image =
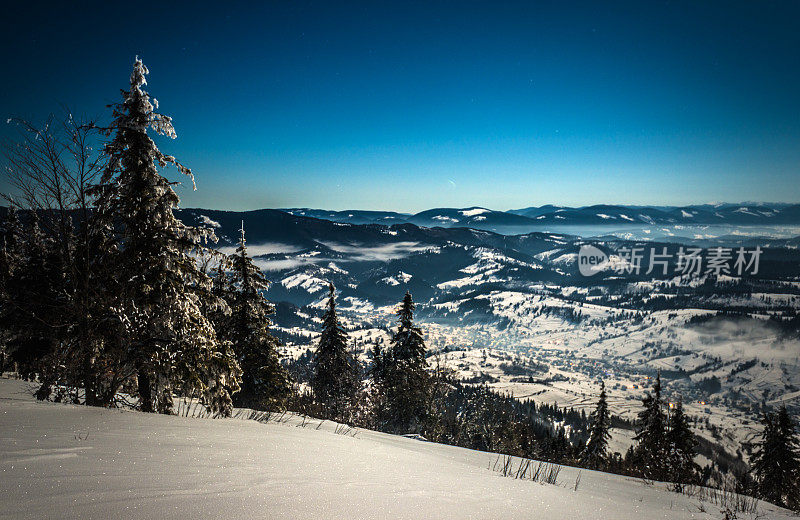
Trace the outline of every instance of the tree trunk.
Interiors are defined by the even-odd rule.
[[[141,411],[151,413],[155,412],[154,407],[150,375],[146,369],[140,368],[138,372],[138,390],[140,401],[140,407]]]
[[[84,380],[85,402],[86,406],[98,406],[98,400],[97,396],[93,366],[93,355],[87,355],[84,360]]]

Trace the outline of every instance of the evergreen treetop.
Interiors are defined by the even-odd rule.
[[[373,370],[378,388],[379,401],[381,405],[378,415],[378,420],[388,431],[401,432],[420,432],[428,418],[429,412],[429,400],[431,393],[431,378],[427,371],[426,349],[421,330],[413,324],[414,304],[410,293],[407,291],[397,311],[398,319],[398,326],[392,337],[389,348],[383,354],[376,352],[377,357],[373,364],[377,370]]]
[[[236,362],[231,353],[218,344],[214,330],[202,311],[202,294],[209,294],[210,278],[200,270],[193,254],[203,247],[204,240],[215,238],[211,229],[187,227],[173,215],[180,201],[170,182],[157,169],[171,164],[194,181],[191,171],[172,157],[162,153],[148,134],[148,129],[172,138],[177,137],[170,118],[155,112],[157,104],[143,88],[148,70],[137,57],[130,79],[130,90],[122,91],[123,101],[113,106],[113,121],[106,132],[114,137],[103,148],[108,161],[97,187],[93,191],[97,194],[96,215],[109,238],[105,247],[115,253],[104,260],[106,269],[119,281],[116,307],[128,356],[138,375],[139,399],[142,410],[168,413],[172,406],[172,391],[199,397],[215,411],[227,413],[231,410],[228,388],[236,389],[238,381]]]
[[[423,336],[421,330],[413,324],[413,316],[415,305],[409,292],[406,292],[400,306],[397,311],[398,321],[398,327],[391,340],[391,355],[396,361],[411,362],[411,363],[427,365],[425,357],[426,349]]]
[[[348,335],[340,323],[336,312],[335,293],[335,286],[329,282],[329,293],[326,310],[323,316],[323,326],[314,360],[314,373],[312,384],[316,400],[325,408],[324,412],[327,416],[337,420],[347,420],[345,413],[352,402],[359,383],[359,375],[357,363],[348,349]]]
[[[596,407],[589,417],[590,424],[589,431],[590,436],[581,458],[582,462],[589,467],[598,468],[602,466],[606,459],[606,453],[610,436],[610,415],[608,407],[604,381],[600,380],[600,386],[601,390]]]
[[[668,459],[669,469],[669,479],[676,484],[679,491],[683,484],[690,484],[695,482],[700,467],[694,462],[697,442],[689,424],[688,418],[684,412],[682,401],[680,398],[669,414],[668,425],[666,439],[669,451]]]
[[[667,461],[668,447],[666,436],[667,418],[664,411],[661,380],[659,371],[653,386],[652,393],[648,393],[642,400],[644,408],[638,415],[638,426],[637,433],[634,438],[638,443],[634,451],[636,458],[636,464],[640,466],[640,471],[649,478],[663,479],[667,478]]]
[[[761,497],[775,504],[797,510],[800,506],[800,453],[798,453],[798,439],[795,424],[785,405],[776,413],[766,413],[763,420],[764,429],[752,458],[752,466],[758,485],[758,490]]]
[[[284,401],[290,391],[290,385],[288,373],[280,363],[278,351],[279,341],[268,331],[271,324],[269,316],[274,313],[274,306],[263,296],[270,283],[248,255],[245,235],[244,222],[242,222],[239,244],[235,252],[230,258],[231,274],[229,279],[223,272],[218,274],[217,290],[223,294],[227,293],[231,314],[229,321],[222,319],[218,327],[223,338],[231,343],[242,370],[242,380],[241,391],[233,397],[237,405],[260,409],[269,408]]]

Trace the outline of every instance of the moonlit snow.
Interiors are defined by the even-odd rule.
[[[35,402],[31,396],[31,383],[0,378],[0,491],[2,518],[159,519],[197,518],[432,519],[502,518],[643,520],[652,519],[721,519],[718,506],[667,491],[665,484],[644,485],[635,479],[583,470],[578,490],[574,490],[578,469],[563,468],[557,486],[506,478],[491,469],[498,455],[361,430],[353,436],[336,434],[334,424],[291,417],[288,421],[263,423],[242,419],[205,419],[147,414],[131,411]],[[789,514],[762,503],[761,518],[789,518]]]

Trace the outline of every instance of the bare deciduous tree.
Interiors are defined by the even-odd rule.
[[[118,387],[115,383],[103,385],[97,380],[97,371],[94,367],[101,349],[102,337],[102,313],[97,312],[103,290],[101,276],[93,270],[103,252],[101,230],[94,229],[92,217],[93,198],[90,188],[97,183],[105,165],[105,157],[102,151],[102,134],[93,121],[77,119],[66,108],[62,117],[51,115],[40,126],[21,118],[8,121],[17,127],[18,136],[2,144],[3,169],[10,184],[10,192],[2,194],[3,198],[33,219],[47,238],[58,265],[63,272],[55,291],[56,297],[47,312],[29,313],[24,307],[16,310],[40,322],[52,332],[53,348],[47,362],[59,366],[60,370],[51,376],[84,387],[87,404],[100,404],[111,397],[101,395],[104,387]],[[65,328],[72,329],[68,337],[77,344],[64,348],[62,339]],[[42,371],[43,395],[49,394],[49,378]],[[7,305],[22,307],[24,302],[15,302],[13,297],[7,297]]]

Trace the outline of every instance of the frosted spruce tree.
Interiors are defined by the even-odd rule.
[[[238,388],[238,368],[233,352],[218,341],[209,320],[203,315],[201,298],[210,296],[210,278],[199,269],[193,254],[205,248],[206,240],[215,239],[211,230],[187,227],[173,215],[180,201],[171,183],[158,170],[171,164],[194,182],[192,172],[173,157],[162,153],[148,134],[148,129],[171,138],[177,137],[170,118],[155,112],[157,105],[143,89],[147,69],[137,57],[130,78],[130,90],[122,91],[122,102],[113,106],[113,121],[106,132],[111,138],[104,148],[108,163],[94,192],[97,196],[96,213],[109,238],[106,247],[114,252],[104,259],[105,267],[118,283],[113,305],[121,327],[120,338],[126,357],[136,375],[140,408],[147,412],[171,413],[173,392],[201,399],[211,411],[224,414],[231,410],[230,392]]]
[[[424,426],[427,414],[427,405],[430,388],[430,378],[427,372],[426,349],[421,330],[413,324],[413,314],[415,307],[411,294],[407,291],[398,309],[398,327],[391,340],[389,347],[382,357],[383,372],[378,379],[382,384],[381,392],[385,400],[379,420],[391,432],[421,432]]]
[[[784,404],[778,413],[767,413],[763,419],[764,429],[752,458],[752,467],[757,483],[759,495],[767,501],[796,510],[800,509],[800,446],[795,423]]]
[[[587,467],[595,469],[600,469],[604,466],[607,459],[607,449],[610,436],[609,430],[611,422],[604,383],[601,379],[600,384],[600,395],[595,409],[590,415],[589,439],[581,456],[581,463]]]
[[[663,409],[662,388],[659,371],[654,384],[652,394],[647,394],[642,401],[644,408],[638,415],[638,426],[637,433],[634,438],[637,442],[634,452],[633,462],[639,472],[647,478],[662,480],[667,478],[667,466],[668,445],[666,437],[667,418]]]
[[[242,370],[241,391],[233,396],[237,406],[264,409],[283,404],[290,391],[288,373],[280,363],[278,350],[279,342],[269,331],[270,321],[268,316],[274,313],[274,306],[264,298],[264,293],[270,284],[261,271],[253,262],[247,251],[243,222],[237,251],[230,258],[231,269],[229,283],[222,281],[223,286],[219,289],[229,292],[228,301],[231,311],[230,318],[224,321],[221,334],[224,339],[230,341]],[[217,277],[224,281],[224,274]]]
[[[330,282],[327,308],[323,317],[323,328],[315,354],[313,363],[314,369],[312,384],[315,401],[323,407],[323,415],[331,419],[342,422],[351,422],[351,411],[359,385],[359,370],[357,362],[348,350],[348,337],[337,316],[335,300],[335,286]]]
[[[670,412],[666,437],[669,453],[668,459],[669,473],[669,480],[675,484],[675,490],[679,492],[683,490],[683,485],[695,483],[699,466],[694,462],[696,443],[694,435],[690,428],[688,419],[683,410],[682,400],[679,400]]]

